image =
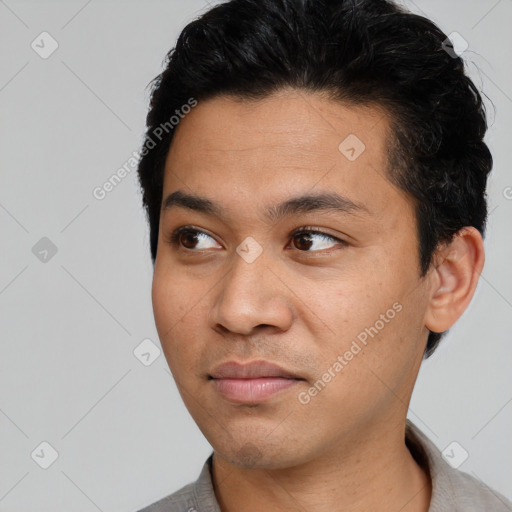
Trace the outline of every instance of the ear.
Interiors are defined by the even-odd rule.
[[[485,259],[483,241],[480,233],[475,227],[464,227],[456,234],[451,242],[437,249],[434,259],[433,267],[429,273],[430,286],[428,307],[425,316],[425,325],[430,331],[438,333],[448,330],[464,312],[472,298],[477,285],[478,280],[483,268]]]

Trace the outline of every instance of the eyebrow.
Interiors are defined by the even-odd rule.
[[[277,204],[268,206],[264,213],[265,217],[271,222],[276,222],[285,217],[312,212],[359,213],[364,213],[369,214],[369,211],[363,204],[355,202],[339,194],[326,192],[327,193],[307,194],[294,197]],[[205,197],[190,194],[177,190],[167,196],[163,203],[162,210],[166,211],[174,207],[179,207],[222,218],[227,216],[227,210],[221,205]]]

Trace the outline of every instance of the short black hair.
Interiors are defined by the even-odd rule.
[[[483,139],[487,129],[485,108],[478,90],[464,71],[464,60],[447,44],[450,40],[432,21],[410,12],[388,0],[230,0],[215,6],[187,25],[166,57],[164,71],[151,82],[152,90],[143,150],[138,169],[143,201],[150,227],[150,245],[153,264],[156,258],[165,162],[174,133],[169,121],[173,116],[179,123],[183,106],[222,95],[248,100],[259,100],[288,87],[311,92],[321,92],[348,105],[374,105],[383,107],[389,115],[393,139],[388,146],[387,179],[409,194],[414,203],[418,230],[420,275],[425,277],[438,244],[451,241],[455,233],[465,226],[474,226],[483,236],[487,215],[486,190],[487,177],[492,168],[492,156]],[[428,358],[436,348],[443,333],[429,332],[424,358]]]

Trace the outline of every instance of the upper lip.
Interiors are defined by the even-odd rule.
[[[300,379],[297,375],[275,364],[263,360],[259,360],[244,364],[239,363],[235,361],[230,361],[219,365],[210,373],[210,378],[219,379],[225,378],[238,379],[244,379],[268,377],[277,377],[295,379]]]

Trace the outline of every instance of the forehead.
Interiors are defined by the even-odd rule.
[[[181,189],[207,197],[213,194],[222,202],[231,205],[239,198],[246,205],[265,197],[279,199],[320,189],[336,191],[358,204],[366,204],[370,213],[390,208],[390,195],[404,195],[388,181],[387,145],[390,133],[389,118],[385,110],[376,106],[350,106],[318,94],[291,89],[281,91],[263,99],[250,101],[226,96],[220,96],[199,103],[178,125],[167,158],[164,179],[164,200],[169,193]]]
[[[179,146],[173,155],[185,160],[188,156],[179,152],[184,139],[197,150],[204,152],[258,151],[266,148],[279,148],[292,152],[317,154],[323,157],[328,155],[338,158],[340,151],[338,145],[351,135],[356,137],[365,144],[367,150],[374,156],[383,155],[381,151],[390,132],[387,111],[376,105],[351,106],[329,98],[324,94],[314,93],[292,89],[286,89],[261,99],[255,100],[240,99],[229,96],[219,96],[199,103],[180,123],[174,136],[173,146]]]

